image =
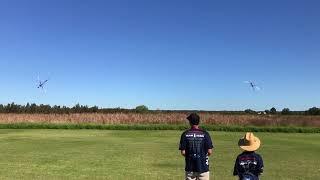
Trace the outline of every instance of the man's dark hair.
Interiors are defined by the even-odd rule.
[[[191,125],[199,125],[200,119],[199,115],[195,113],[191,113],[187,118],[189,121]]]

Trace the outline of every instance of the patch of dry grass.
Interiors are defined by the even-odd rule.
[[[187,113],[179,113],[174,112],[170,113],[107,113],[96,113],[74,114],[0,114],[0,123],[29,123],[27,122],[36,123],[85,123],[108,124],[185,124]],[[276,115],[230,115],[206,113],[200,113],[202,123],[212,125],[243,125],[266,126],[287,126],[320,127],[320,116],[298,116],[290,115],[292,116]]]

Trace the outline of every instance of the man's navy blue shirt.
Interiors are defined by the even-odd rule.
[[[185,167],[185,171],[192,172],[197,172],[201,173],[209,171],[209,166],[208,149],[212,149],[213,147],[212,141],[210,136],[209,133],[203,130],[199,129],[189,129],[184,132],[181,136],[179,148],[179,150],[185,150],[185,163],[186,163]]]
[[[258,154],[253,151],[251,152],[245,151],[239,155],[238,156],[235,162],[234,170],[233,175],[238,175],[241,180],[242,176],[245,172],[249,172],[253,174],[258,178],[261,173],[263,173],[263,166],[264,168],[262,157]]]

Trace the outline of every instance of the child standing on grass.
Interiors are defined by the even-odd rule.
[[[263,166],[264,168],[262,157],[258,154],[254,152],[260,147],[260,140],[257,136],[256,138],[253,133],[249,132],[247,132],[244,137],[239,140],[238,145],[242,150],[244,150],[242,153],[237,156],[235,163],[233,175],[238,176],[240,180],[259,180],[259,176],[263,173]]]

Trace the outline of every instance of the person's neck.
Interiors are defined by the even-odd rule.
[[[192,124],[191,129],[199,129],[199,125],[193,125]]]
[[[245,153],[254,153],[254,151],[242,151]]]

